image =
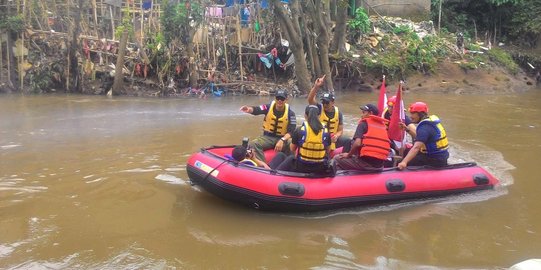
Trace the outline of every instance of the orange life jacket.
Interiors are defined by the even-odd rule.
[[[362,140],[362,145],[360,149],[359,156],[367,156],[372,157],[383,160],[386,160],[389,154],[390,150],[390,142],[388,136],[386,125],[387,120],[384,119],[375,115],[370,115],[370,116],[360,120],[367,123],[367,132],[363,135]]]

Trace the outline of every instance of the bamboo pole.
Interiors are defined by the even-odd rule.
[[[3,43],[1,39],[2,34],[3,36],[3,32],[4,31],[0,32],[0,81],[3,81],[3,48],[2,43]]]
[[[113,6],[109,5],[109,10],[111,18],[112,35],[112,40],[114,40],[115,39],[114,35],[115,29],[114,18],[113,14],[112,7]]]
[[[69,91],[70,79],[70,58],[70,51],[71,51],[68,47],[67,53],[68,51],[67,60],[67,67],[66,86],[66,91]],[[67,14],[70,14],[69,6],[69,2],[68,0],[67,9]],[[68,30],[72,28],[72,26],[70,23]],[[70,47],[71,47],[71,43],[70,45],[68,41],[66,44]],[[69,36],[68,38],[65,40],[69,40]],[[55,1],[54,1],[55,3],[57,2]]]
[[[24,51],[24,33],[25,32],[21,33],[21,40],[19,54],[19,65],[18,67],[19,71],[19,75],[20,89],[21,93],[24,93],[24,79],[23,75],[24,69],[23,71]],[[26,0],[23,0],[22,4],[23,14],[23,22],[25,19],[26,11]]]
[[[12,56],[9,51],[12,45],[11,44],[9,36],[6,40],[7,40],[6,44],[7,54],[7,73],[8,81],[10,86],[13,86],[12,82],[11,73],[11,64]]]
[[[142,0],[140,0],[140,21],[141,19],[140,25],[141,29],[140,30],[141,44],[144,44],[144,17],[143,4]]]
[[[223,39],[222,37],[224,48],[224,54],[226,65],[226,72],[229,73],[228,55],[227,49],[226,38],[226,28],[228,24],[227,22],[223,24],[223,32],[222,30]]]
[[[207,52],[207,56],[206,56],[209,61],[210,59],[210,50],[209,45],[210,47],[209,42],[210,44],[209,40],[209,36],[208,25],[205,25],[206,33],[206,44]]]
[[[151,28],[152,26],[153,19],[154,9],[154,2],[155,1],[151,0],[151,7],[149,17],[149,29],[153,29]],[[159,30],[158,31],[159,33]]]
[[[238,14],[237,13],[236,18],[237,33],[238,43],[238,47],[239,53],[238,51],[239,59],[239,65],[240,69],[241,81],[243,81],[244,74],[242,62],[242,45],[241,34],[240,19],[240,15]]]
[[[98,25],[97,14],[97,5],[96,0],[92,0],[93,13],[94,17],[94,28],[96,37],[100,38],[99,37]]]
[[[58,6],[56,2],[57,1],[53,1],[53,9],[54,9],[53,13],[55,14],[59,14],[58,10]],[[63,32],[65,32],[64,25],[63,23],[59,25],[63,26],[61,28],[62,33]]]
[[[45,25],[48,30],[51,30],[51,27],[49,23],[49,15],[47,14],[48,8],[46,1],[40,1],[42,11],[42,15],[44,20]]]
[[[20,90],[21,92],[25,92],[23,91],[24,83],[24,79],[23,72],[24,72],[23,68],[24,54],[23,56],[24,50],[24,33],[21,33],[21,42],[19,54],[19,72]]]
[[[212,51],[213,59],[214,67],[216,67],[217,66],[216,55],[215,41],[215,37],[213,35],[212,40]]]

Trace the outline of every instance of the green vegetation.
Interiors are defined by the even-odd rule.
[[[448,56],[448,52],[445,39],[437,36],[428,35],[421,39],[413,30],[412,28],[406,25],[400,25],[393,28],[392,32],[398,35],[398,37],[388,35],[384,36],[378,46],[384,52],[380,53],[366,54],[363,59],[364,65],[369,69],[378,69],[392,77],[397,76],[404,76],[410,73],[417,71],[425,73],[434,72],[439,61]]]
[[[351,20],[350,20],[348,24],[351,30],[359,31],[362,33],[366,33],[370,31],[370,24],[371,26],[370,20],[367,14],[365,9],[361,7],[360,7],[356,9],[355,13],[355,17]]]
[[[24,24],[24,20],[22,16],[23,15],[15,15],[17,16],[4,17],[0,18],[0,29],[8,30],[17,33],[19,33],[23,31],[25,26]]]
[[[439,16],[441,12],[441,27],[446,29],[451,33],[463,32],[465,37],[471,37],[480,39],[491,40],[493,43],[502,42],[508,43],[512,41],[516,41],[523,45],[535,47],[541,38],[541,0],[532,0],[528,1],[520,0],[473,0],[455,1],[431,0],[431,13],[432,19],[437,26],[439,20]]]
[[[202,4],[197,1],[180,1],[180,3],[176,4],[171,1],[163,0],[162,7],[161,23],[163,27],[163,33],[166,44],[171,42],[171,41],[180,37],[184,39],[189,38],[189,34],[197,24],[198,26],[203,19],[204,11]],[[186,42],[186,39],[181,41]]]
[[[510,54],[503,50],[499,48],[494,48],[488,51],[488,55],[491,60],[500,64],[513,74],[517,73],[519,69],[518,65],[515,63]]]
[[[541,36],[541,20],[539,14],[541,14],[541,0],[535,0],[533,1],[523,1],[519,3],[516,7],[516,11],[514,15],[511,19],[511,25],[506,26],[509,32],[511,37],[527,44],[531,47],[536,46]]]
[[[390,77],[404,77],[402,76],[406,71],[406,66],[400,50],[396,50],[390,49],[386,53],[371,55],[365,55],[363,58],[363,63],[366,68],[372,70],[381,70],[382,74],[386,74]]]
[[[398,35],[403,34],[411,34],[413,32],[411,28],[407,25],[403,24],[405,25],[399,25],[393,28],[392,31],[393,33]]]
[[[120,25],[116,27],[115,32],[115,38],[120,40],[122,34],[125,30],[128,31],[128,39],[129,39],[133,40],[135,36],[133,22],[133,17],[135,13],[132,13],[130,9],[130,8],[129,4],[127,7],[123,9],[123,12],[122,21]]]

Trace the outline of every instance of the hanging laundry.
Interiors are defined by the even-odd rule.
[[[148,10],[152,8],[152,1],[150,0],[145,0],[144,2],[143,0],[142,7],[144,10]]]
[[[285,68],[284,64],[283,64],[278,56],[278,52],[276,48],[273,48],[270,53],[265,54],[261,53],[258,53],[258,56],[260,60],[264,63],[267,68],[271,68],[272,66],[272,62],[274,59],[274,62],[282,68]]]
[[[247,27],[250,19],[250,10],[248,6],[245,6],[241,8],[240,12],[241,19],[241,23],[242,27]]]
[[[206,14],[205,12],[206,17],[222,17],[223,12],[221,7],[211,6],[213,7],[207,7],[206,10]]]

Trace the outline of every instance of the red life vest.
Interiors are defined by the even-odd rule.
[[[386,160],[389,154],[390,150],[390,142],[388,136],[386,124],[388,121],[383,118],[379,117],[375,115],[370,115],[370,116],[360,120],[367,123],[367,132],[363,135],[362,140],[362,145],[360,149],[359,156],[367,156],[372,157],[383,160]]]

